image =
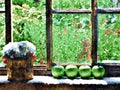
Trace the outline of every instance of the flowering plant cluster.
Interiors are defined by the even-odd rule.
[[[28,60],[29,58],[33,58],[31,59],[36,60],[36,58],[35,54],[36,48],[31,42],[26,41],[23,41],[19,42],[11,42],[6,45],[3,47],[3,51],[4,55],[2,59],[3,62],[6,63],[7,58],[14,60],[21,59]]]

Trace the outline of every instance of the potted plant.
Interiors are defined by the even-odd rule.
[[[37,59],[36,58],[35,54],[36,48],[31,42],[26,41],[23,41],[19,42],[11,42],[6,45],[3,47],[3,51],[4,55],[2,59],[3,62],[6,63],[7,72],[8,80],[15,81],[24,81],[29,80],[33,78],[33,61]]]

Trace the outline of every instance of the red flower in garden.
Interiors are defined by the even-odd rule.
[[[89,46],[86,46],[85,48],[85,52],[88,52],[89,48]]]
[[[2,57],[2,62],[6,64],[7,64],[7,61],[6,57]]]
[[[88,52],[89,48],[89,44],[87,40],[83,41],[82,40],[82,44],[85,52]]]
[[[87,25],[90,29],[91,28],[91,24],[90,23]]]
[[[71,23],[74,25],[78,23],[75,21]]]
[[[120,30],[118,30],[114,31],[118,34],[120,34]]]
[[[88,54],[87,57],[87,59],[90,59],[91,58],[91,54]]]
[[[91,59],[91,54],[88,54],[87,57],[87,59]],[[97,56],[97,61],[99,58],[99,56]]]
[[[40,66],[44,66],[44,61],[42,60],[40,60]]]
[[[33,55],[32,59],[34,62],[37,58],[36,55]]]
[[[107,35],[112,31],[110,30],[108,30],[104,33]]]

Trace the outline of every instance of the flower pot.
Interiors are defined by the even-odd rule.
[[[8,80],[13,81],[27,81],[32,79],[33,77],[33,60],[32,59],[24,60],[22,59],[18,60],[20,59],[16,60],[7,59],[7,72]]]

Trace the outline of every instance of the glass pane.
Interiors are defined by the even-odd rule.
[[[100,62],[104,60],[120,60],[120,15],[116,14],[111,14],[106,15],[99,15],[99,36],[98,51],[98,55],[99,59],[98,61]]]
[[[26,1],[21,7],[19,4],[19,0],[18,2],[15,0],[17,3],[14,2],[13,5],[13,13],[12,13],[14,18],[13,19],[13,35],[14,41],[18,41],[27,40],[31,42],[35,45],[37,49],[36,51],[37,59],[34,63],[35,65],[39,65],[44,62],[45,64],[46,62],[46,31],[45,24],[46,26],[45,20],[46,22],[45,15],[45,1],[39,2],[35,2],[37,3],[33,2],[33,3],[31,2],[27,3]],[[17,4],[19,5],[16,5]]]
[[[5,44],[5,14],[0,14],[0,66],[3,66],[4,65],[2,61],[2,57],[3,55],[2,51],[3,47]]]
[[[56,9],[89,9],[90,7],[90,3],[91,5],[90,1],[92,0],[53,0],[53,8]]]
[[[5,0],[0,0],[0,10],[3,9],[1,10],[5,9]]]
[[[118,5],[118,0],[98,0],[98,7],[101,8],[111,8],[119,6]]]
[[[90,36],[91,38],[90,27],[91,27],[90,20],[90,15],[82,15],[78,14],[66,15],[64,14],[60,15],[62,14],[56,15],[56,13],[53,17],[53,59],[55,62],[62,63],[90,63],[90,46],[91,42],[90,44],[91,39]]]

